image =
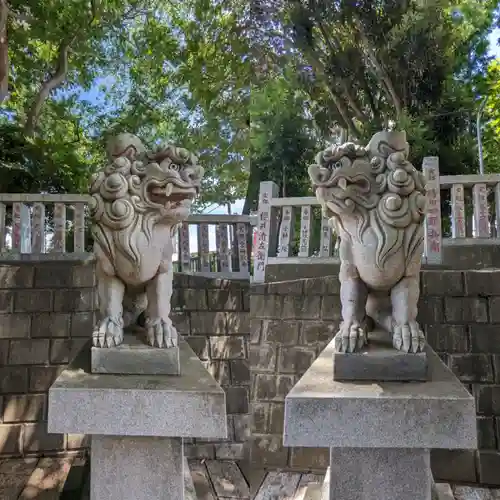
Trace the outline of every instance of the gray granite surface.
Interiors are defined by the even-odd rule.
[[[117,347],[107,348],[91,347],[91,373],[146,375],[180,375],[180,359],[178,347],[166,348],[158,348],[152,347],[146,344],[133,334],[126,334],[124,337],[124,343]]]
[[[392,345],[392,341],[388,333],[376,330],[368,334],[368,344],[358,352],[350,353],[333,352],[333,378],[338,381],[426,381],[428,376],[427,350],[419,353],[408,353],[396,350]]]
[[[285,400],[284,446],[324,447],[423,448],[473,449],[477,447],[475,408],[474,399],[434,352],[430,348],[428,353],[429,371],[429,382],[335,382],[332,378],[334,341],[332,341],[293,388]]]
[[[187,343],[181,342],[179,347],[182,370],[181,376],[153,375],[118,375],[90,373],[90,349],[84,348],[69,368],[62,373],[49,390],[48,405],[48,432],[98,435],[227,438],[226,404],[224,391],[207,371]]]

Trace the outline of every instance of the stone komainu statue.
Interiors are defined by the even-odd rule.
[[[416,320],[419,294],[419,276],[424,243],[424,224],[426,201],[424,176],[407,160],[408,146],[404,132],[381,132],[375,134],[367,146],[363,147],[350,143],[330,147],[316,156],[316,164],[309,166],[309,174],[323,211],[340,238],[340,271],[342,314],[343,320],[335,340],[336,349],[341,352],[352,352],[360,349],[367,342],[367,333],[377,326],[392,333],[393,344],[396,349],[408,352],[419,352],[424,348],[425,338]]]
[[[148,153],[139,138],[130,134],[121,134],[110,140],[107,148],[109,163],[93,177],[90,192],[91,196],[90,210],[96,262],[100,319],[93,335],[93,345],[100,347],[112,347],[123,343],[123,328],[135,322],[144,311],[147,343],[154,347],[173,347],[177,345],[177,333],[170,319],[173,271],[172,260],[174,250],[173,237],[178,225],[189,216],[192,203],[199,190],[204,168],[197,165],[197,158],[185,149],[169,146],[163,146],[153,153]]]

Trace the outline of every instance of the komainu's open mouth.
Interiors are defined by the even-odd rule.
[[[178,207],[188,200],[193,201],[196,195],[196,189],[188,189],[180,188],[170,183],[169,183],[164,187],[152,187],[149,191],[149,195],[151,202],[165,206],[168,202],[172,208]]]

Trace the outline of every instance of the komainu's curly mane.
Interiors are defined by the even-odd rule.
[[[421,172],[417,171],[407,159],[407,150],[395,148],[386,142],[382,141],[374,144],[370,143],[366,148],[350,143],[327,148],[316,156],[316,163],[309,168],[309,173],[317,194],[326,216],[335,219],[336,224],[354,239],[361,241],[364,233],[369,226],[377,237],[376,262],[378,267],[383,268],[388,258],[403,249],[406,262],[410,261],[421,246],[423,239],[422,223],[425,211],[425,181]],[[345,221],[347,217],[356,219],[356,233],[351,234]]]

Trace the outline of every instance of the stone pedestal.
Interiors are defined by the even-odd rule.
[[[91,347],[91,373],[98,373],[136,375],[180,375],[180,355],[178,347],[166,348],[158,348],[152,347],[146,344],[133,334],[125,334],[124,341],[120,346],[109,348]]]
[[[182,438],[195,438],[218,439],[227,437],[227,426],[225,393],[210,375],[185,341],[180,343],[179,349],[180,361],[183,368],[181,375],[174,376],[158,375],[124,375],[94,374],[90,372],[91,359],[90,348],[85,348],[68,369],[64,371],[49,390],[48,431],[54,433],[91,434],[91,500],[122,500],[126,498],[137,500],[159,500],[172,499],[185,500],[184,485],[184,462]]]
[[[396,350],[392,344],[392,339],[390,334],[381,330],[376,330],[368,334],[368,343],[359,351],[353,353],[333,352],[333,376],[335,380],[342,381],[426,381],[428,377],[427,345],[423,352],[415,353],[408,353]]]
[[[375,499],[400,500],[431,500],[432,475],[430,470],[429,449],[434,448],[457,449],[475,449],[477,445],[474,399],[432,350],[427,350],[428,382],[341,382],[333,379],[334,340],[332,341],[288,395],[285,402],[284,446],[330,447],[331,455],[330,472],[324,488],[323,500],[371,500]]]

